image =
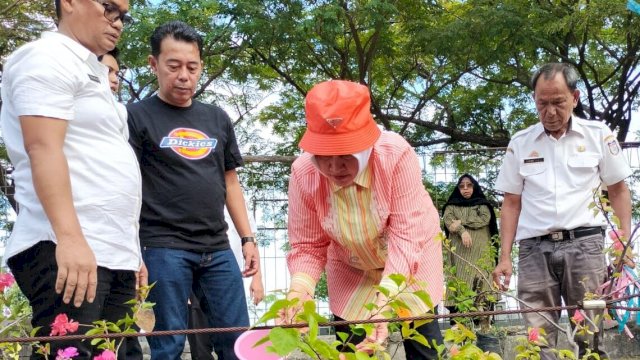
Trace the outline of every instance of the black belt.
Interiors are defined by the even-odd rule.
[[[593,235],[600,234],[604,235],[604,228],[600,227],[580,227],[570,230],[563,230],[550,233],[546,235],[534,237],[525,240],[531,240],[554,241],[561,241],[570,240],[587,236]]]

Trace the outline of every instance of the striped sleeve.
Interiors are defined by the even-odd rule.
[[[309,292],[313,295],[313,290],[325,267],[327,260],[327,251],[330,241],[321,227],[319,217],[316,211],[310,194],[305,193],[305,185],[303,181],[304,177],[300,175],[294,162],[289,184],[288,235],[291,248],[287,256],[287,263],[291,274],[293,274],[291,288]]]
[[[421,170],[417,156],[411,147],[407,145],[399,158],[391,157],[386,160],[394,160],[395,164],[387,164],[383,167],[387,169],[386,177],[390,177],[390,212],[388,222],[388,256],[383,273],[382,286],[393,289],[396,285],[387,277],[391,274],[399,273],[408,277],[412,276],[421,281],[426,281],[434,299],[440,298],[435,291],[442,288],[442,259],[441,244],[436,240],[436,236],[440,231],[438,214],[422,182]]]

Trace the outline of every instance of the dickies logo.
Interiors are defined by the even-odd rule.
[[[201,159],[210,154],[217,144],[217,139],[210,138],[204,133],[198,130],[189,128],[177,128],[172,130],[169,134],[162,139],[160,145],[161,148],[171,148],[174,152],[183,157],[190,160],[196,160]]]

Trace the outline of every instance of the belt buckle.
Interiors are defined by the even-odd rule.
[[[553,232],[549,234],[551,240],[555,241],[559,241],[563,240],[563,232],[561,231],[557,231],[559,232]]]

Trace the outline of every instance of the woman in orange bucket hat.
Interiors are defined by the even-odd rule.
[[[364,305],[375,302],[382,308],[388,299],[373,287],[380,284],[393,292],[399,288],[388,276],[397,272],[418,281],[411,290],[425,290],[431,297],[432,303],[437,304],[442,300],[443,270],[441,244],[435,237],[440,231],[438,214],[423,184],[418,158],[410,145],[397,133],[380,131],[371,114],[369,91],[366,86],[349,81],[331,80],[316,85],[307,94],[305,106],[307,129],[299,145],[305,152],[293,163],[289,186],[289,208],[288,231],[291,249],[287,257],[288,267],[292,275],[289,298],[298,297],[303,302],[313,296],[315,286],[322,272],[326,270],[330,309],[337,319],[355,320],[371,318],[372,314]],[[438,359],[437,352],[412,340],[404,340],[407,359]],[[388,336],[387,323],[379,323],[371,337],[353,337],[350,342],[362,350],[371,342],[384,343]],[[432,310],[415,296],[406,294],[400,297],[408,306],[411,315],[416,316]],[[437,322],[433,321],[417,328],[431,344],[443,342]],[[335,330],[350,333],[349,326],[343,326]],[[282,319],[290,322],[291,312]]]

